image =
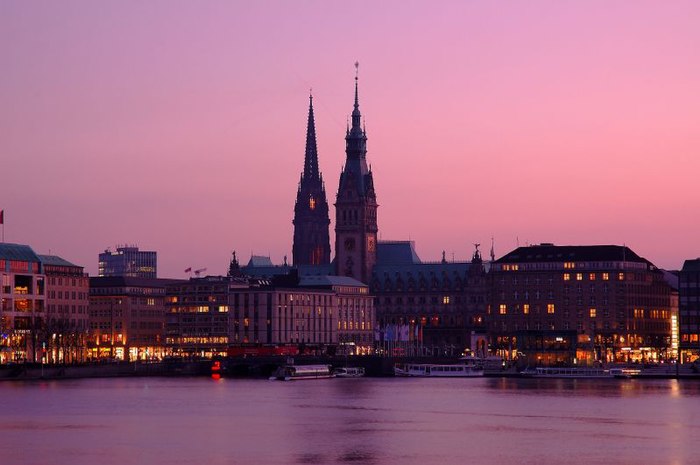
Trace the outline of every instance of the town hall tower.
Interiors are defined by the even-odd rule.
[[[336,225],[335,260],[336,274],[342,276],[350,276],[364,283],[369,283],[376,260],[377,240],[377,205],[372,173],[367,164],[366,157],[366,132],[361,123],[358,93],[358,77],[356,72],[355,81],[355,99],[351,119],[351,124],[346,133],[346,161],[340,177],[339,186],[335,204],[336,210]]]

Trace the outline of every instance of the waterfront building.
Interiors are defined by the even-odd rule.
[[[164,353],[165,298],[166,286],[180,280],[120,276],[91,277],[89,295],[90,336],[88,344],[89,356],[94,359],[143,360],[162,357]]]
[[[46,315],[46,354],[48,363],[64,363],[81,362],[85,360],[87,338],[89,327],[89,278],[82,266],[76,265],[58,256],[52,255],[37,255],[41,261],[46,279],[46,295],[45,299]]]
[[[208,276],[174,284],[168,286],[166,302],[167,311],[166,342],[169,352],[175,355],[188,355],[211,356],[225,354],[228,348],[250,346],[293,346],[318,351],[326,351],[329,346],[336,346],[338,342],[338,331],[339,297],[328,283],[314,283],[302,287],[296,273],[270,278]]]
[[[329,209],[322,175],[319,169],[313,107],[313,99],[310,95],[306,140],[304,168],[298,187],[294,212],[293,265],[326,265],[330,263],[329,214]]]
[[[418,349],[425,354],[436,355],[460,355],[466,348],[482,356],[488,355],[485,333],[486,329],[487,283],[485,267],[477,247],[470,261],[447,261],[444,256],[440,262],[422,262],[418,256],[413,241],[380,241],[378,245],[377,262],[373,269],[371,291],[374,297],[379,329],[383,332],[378,339],[412,343],[404,344],[401,350]]]
[[[351,124],[346,133],[346,161],[340,177],[336,201],[335,275],[353,277],[364,283],[369,283],[372,275],[372,270],[376,262],[377,250],[377,212],[378,206],[374,187],[372,171],[368,166],[366,158],[366,131],[362,126],[358,92],[358,79],[356,74],[355,81],[355,95],[354,106],[351,117]]]
[[[376,316],[374,305],[374,298],[370,295],[368,286],[353,278],[347,277],[324,275],[308,275],[300,276],[299,286],[302,287],[332,290],[336,298],[337,306],[336,312],[337,316],[337,335],[339,352],[350,355],[365,355],[373,353]]]
[[[103,277],[110,277],[117,276],[128,277],[157,278],[157,253],[154,251],[141,251],[135,246],[117,246],[114,251],[108,248],[104,252],[99,254],[98,272],[98,276]]]
[[[665,280],[662,271],[627,247],[612,245],[590,246],[556,246],[551,243],[518,248],[495,261],[489,274],[491,293],[488,315],[492,350],[510,359],[514,358],[522,344],[519,340],[528,335],[528,347],[539,347],[537,353],[521,354],[541,364],[647,361],[658,361],[668,356],[672,341],[672,326],[671,288]],[[553,338],[553,342],[572,344],[561,332],[575,331],[576,335],[574,360],[564,354],[569,350],[548,351],[546,341]],[[543,344],[531,344],[533,338],[542,340]]]
[[[679,325],[680,341],[681,361],[685,363],[694,361],[700,358],[700,258],[685,261],[683,266],[679,273]]]
[[[15,361],[25,361],[36,362],[42,359],[42,342],[45,342],[46,300],[46,279],[41,261],[29,245],[6,243],[0,243],[0,274],[2,286],[0,290],[0,363]]]

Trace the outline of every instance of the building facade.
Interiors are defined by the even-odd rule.
[[[83,268],[55,255],[39,255],[46,278],[46,354],[48,363],[66,363],[83,362],[87,354],[87,343],[89,328],[89,278]]]
[[[108,249],[99,254],[98,272],[98,276],[103,277],[112,277],[119,276],[126,277],[157,278],[157,253],[154,251],[141,251],[135,246],[118,246],[115,251]]]
[[[166,286],[179,280],[129,277],[91,277],[90,282],[89,300],[90,332],[88,351],[90,359],[145,360],[165,356],[164,334]]]
[[[351,125],[346,132],[346,162],[340,177],[336,201],[335,275],[347,276],[369,284],[376,261],[377,233],[377,212],[378,206],[374,186],[372,173],[368,166],[366,158],[366,132],[362,126],[359,105],[357,75],[355,81],[355,99],[351,119]]]
[[[0,290],[0,363],[16,361],[40,362],[42,358],[46,340],[46,279],[40,259],[28,245],[0,243],[0,275],[2,286]]]
[[[486,270],[477,248],[470,262],[449,262],[444,259],[437,262],[422,262],[415,251],[413,241],[380,241],[377,262],[374,268],[371,285],[383,347],[392,341],[410,344],[399,344],[399,349],[429,355],[458,355],[467,349],[486,357],[487,351],[485,333],[486,329],[487,287]]]
[[[495,262],[489,275],[492,292],[488,315],[492,349],[507,358],[526,357],[529,364],[589,364],[600,362],[656,361],[671,358],[672,328],[671,290],[661,270],[626,247],[613,245],[597,246],[556,246],[551,243],[525,247],[519,247]],[[540,347],[535,351],[523,352],[525,342],[529,348]],[[576,333],[576,340],[571,340],[570,331]]]
[[[679,323],[680,341],[681,361],[685,363],[692,362],[700,358],[700,258],[696,259],[686,260],[679,274]]]
[[[168,286],[167,303],[166,343],[170,354],[188,356],[194,355],[205,356],[224,355],[230,347],[261,346],[292,346],[321,351],[338,344],[338,298],[333,289],[313,286],[300,286],[296,275],[285,275],[272,278],[232,277],[207,276]]]
[[[310,96],[306,141],[304,169],[298,186],[294,217],[293,260],[293,265],[325,265],[330,263],[329,214],[329,209],[322,175],[319,170],[312,97]]]

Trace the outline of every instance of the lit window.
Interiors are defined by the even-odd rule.
[[[314,210],[316,205],[316,201],[313,196],[310,196],[309,201],[309,206],[311,210]]]
[[[603,273],[602,275],[602,279],[605,281],[609,280],[609,273]]]
[[[506,304],[500,304],[499,309],[499,314],[504,315],[507,313],[507,309]]]
[[[548,314],[554,314],[555,312],[555,305],[552,303],[551,303],[547,305],[547,310]]]
[[[564,273],[563,277],[564,281],[569,281],[570,279],[570,274],[568,273]]]
[[[567,269],[574,269],[575,267],[574,263],[572,262],[565,262],[564,264],[564,268]]]
[[[589,280],[591,281],[595,281],[596,279],[596,274],[594,273],[590,273],[589,276]]]
[[[595,318],[597,313],[595,308],[591,308],[589,311],[590,318]]]
[[[523,307],[523,313],[525,314],[529,314],[530,310],[530,305],[528,304],[524,304]]]
[[[576,279],[577,281],[581,281],[583,278],[583,274],[581,273],[577,273],[576,275]]]
[[[443,296],[443,304],[449,304],[450,302],[450,297],[448,296]]]
[[[625,274],[621,272],[621,273],[618,274],[618,280],[622,281],[623,280],[625,279]]]

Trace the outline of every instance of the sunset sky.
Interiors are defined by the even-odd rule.
[[[96,274],[98,252],[124,242],[158,252],[160,277],[183,277],[185,268],[208,268],[208,274],[224,273],[233,249],[245,263],[252,253],[291,260],[293,203],[303,163],[309,88],[313,88],[319,159],[330,203],[334,202],[344,155],[344,132],[352,108],[354,63],[359,60],[360,105],[368,133],[368,160],[374,171],[380,239],[414,239],[421,259],[467,259],[478,241],[487,253],[493,236],[498,257],[525,243],[586,244],[624,244],[661,267],[678,270],[684,259],[700,257],[700,1],[415,2],[403,1],[176,2],[2,1],[0,5],[0,208],[5,211],[5,241],[31,245],[37,253],[56,253]]]

